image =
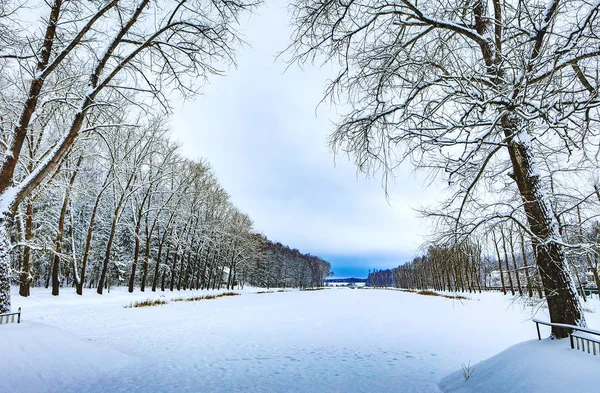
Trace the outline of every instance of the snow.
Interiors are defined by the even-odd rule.
[[[4,392],[35,393],[42,391],[52,392],[73,391],[76,386],[85,386],[88,381],[95,381],[107,378],[112,374],[117,372],[131,363],[128,357],[119,352],[93,342],[81,339],[66,331],[42,324],[24,321],[21,325],[15,324],[3,325],[0,334],[2,353],[7,356],[0,356],[0,370],[2,370],[2,381],[0,385],[0,391]]]
[[[0,313],[6,313],[10,311],[11,299],[11,294],[10,279],[12,274],[10,252],[11,249],[10,244],[10,237],[6,225],[2,225],[0,220]],[[2,213],[0,210],[0,216]]]
[[[571,350],[568,340],[555,340],[545,339],[540,342],[536,340],[524,342],[511,347],[497,355],[474,366],[472,375],[466,382],[462,371],[458,371],[443,379],[440,385],[444,393],[473,393],[484,392],[489,393],[528,392],[561,393],[575,391],[589,393],[598,391],[600,384],[600,374],[598,370],[600,366],[600,357]]]
[[[539,31],[541,31],[546,30],[555,13],[555,12],[557,5],[557,0],[549,0],[548,3],[544,12],[542,21],[537,29]]]
[[[15,187],[8,187],[0,196],[0,214],[5,215],[10,214],[12,205],[13,205],[17,196],[19,189]]]
[[[89,290],[79,297],[70,289],[62,289],[60,297],[52,297],[48,290],[33,288],[31,298],[21,298],[13,287],[13,308],[22,307],[23,325],[0,325],[1,375],[9,375],[10,383],[0,386],[0,392],[8,385],[11,392],[112,392],[215,392],[346,392],[401,392],[440,393],[439,381],[468,362],[474,365],[473,385],[485,383],[486,363],[478,363],[511,346],[537,337],[531,307],[499,293],[483,293],[461,301],[389,290],[334,288],[315,291],[292,291],[255,294],[263,289],[235,290],[242,295],[195,302],[172,302],[173,298],[204,294],[209,291],[165,292],[166,305],[146,308],[123,308],[132,301],[160,297],[160,293],[129,293],[122,287],[100,296]],[[598,360],[587,354],[571,351],[568,356],[580,358],[576,364],[590,362],[597,368]],[[524,343],[541,351],[552,351],[554,343],[536,342]],[[466,390],[447,390],[463,386],[451,376],[441,385],[449,392]],[[600,319],[596,313],[589,313],[590,326],[600,327]],[[585,303],[588,310],[600,309],[600,301]],[[557,378],[572,370],[570,366],[555,374]],[[546,375],[539,378],[541,384],[553,380]],[[536,317],[546,320],[545,310],[541,309]],[[543,334],[548,335],[550,329],[543,327]],[[547,392],[541,388],[527,392]],[[534,356],[549,357],[544,352]],[[569,345],[563,339],[558,345]]]

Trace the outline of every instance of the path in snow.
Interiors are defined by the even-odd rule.
[[[241,296],[221,298],[208,301],[171,303],[165,306],[137,309],[122,308],[133,296],[119,291],[103,297],[90,293],[81,298],[66,292],[57,299],[38,291],[29,299],[14,297],[15,306],[23,306],[25,320],[54,326],[128,356],[126,365],[102,378],[68,389],[63,386],[60,392],[205,392],[209,393],[264,392],[378,392],[439,392],[437,384],[440,379],[468,362],[474,364],[516,343],[535,337],[535,325],[527,320],[531,313],[496,293],[483,294],[462,302],[395,291],[331,289],[322,291],[261,294],[245,293]],[[39,386],[36,392],[52,392],[50,388]],[[98,363],[111,362],[100,353]],[[151,294],[132,295],[145,298]]]

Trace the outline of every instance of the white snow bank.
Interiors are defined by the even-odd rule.
[[[90,382],[100,380],[130,364],[129,358],[123,354],[115,351],[95,342],[85,341],[70,333],[63,330],[39,323],[24,322],[20,324],[2,325],[0,331],[0,345],[2,356],[0,356],[0,392],[37,393],[41,391],[46,392],[64,392],[84,389]]]
[[[569,340],[555,340],[545,339],[541,341],[532,340],[515,345],[496,355],[473,366],[472,376],[466,381],[461,369],[444,378],[440,384],[441,390],[446,393],[506,393],[517,392],[540,393],[561,393],[575,391],[583,393],[599,392],[600,387],[600,357],[581,352],[570,348]]]
[[[13,308],[22,307],[23,325],[0,325],[0,381],[10,374],[7,384],[0,382],[0,393],[337,393],[439,393],[438,381],[465,363],[475,364],[519,342],[538,337],[531,316],[547,319],[546,311],[498,293],[470,294],[470,299],[461,301],[389,290],[354,290],[343,288],[303,292],[295,291],[254,294],[252,289],[236,290],[242,295],[195,302],[174,302],[174,298],[217,293],[213,291],[178,291],[162,293],[129,293],[123,287],[101,295],[88,290],[80,297],[71,289],[64,289],[57,298],[48,290],[34,287],[30,298],[18,297],[18,288],[13,288]],[[591,327],[600,326],[600,301],[586,302],[586,317]],[[129,302],[164,296],[169,305],[140,308],[123,308]],[[477,365],[473,379],[484,372]],[[598,359],[587,355],[598,369]],[[541,334],[549,334],[550,330],[544,326]]]

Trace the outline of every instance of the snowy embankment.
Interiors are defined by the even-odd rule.
[[[545,339],[541,341],[527,341],[516,345],[474,366],[472,376],[466,381],[462,369],[443,379],[440,384],[442,391],[450,393],[482,393],[518,392],[563,393],[567,392],[594,393],[600,391],[600,358],[589,354],[571,350],[568,340],[555,340]]]
[[[308,292],[291,291],[283,293],[254,294],[255,290],[237,291],[243,295],[196,302],[172,302],[172,298],[194,296],[208,292],[166,292],[167,305],[144,308],[123,308],[133,301],[161,297],[151,293],[129,293],[120,289],[102,296],[86,292],[82,298],[67,290],[54,298],[46,290],[36,290],[28,300],[14,295],[14,307],[23,307],[23,325],[0,326],[0,358],[1,392],[90,392],[156,392],[251,393],[306,392],[420,392],[553,392],[567,374],[574,374],[571,364],[577,364],[577,373],[600,365],[600,358],[564,349],[566,342],[529,342],[513,348],[491,360],[483,361],[515,344],[536,338],[535,326],[530,320],[532,309],[497,293],[485,293],[463,301],[392,291],[343,288]],[[556,366],[537,378],[538,384],[527,390],[512,380],[521,380],[534,370],[539,373],[547,360]],[[474,366],[473,376],[467,381],[460,375],[445,377],[469,362]],[[566,353],[566,366],[562,368],[550,360]],[[600,326],[597,312],[586,315],[591,326]],[[599,373],[579,377],[600,384]],[[586,307],[600,309],[596,301]],[[543,308],[536,317],[544,318]]]

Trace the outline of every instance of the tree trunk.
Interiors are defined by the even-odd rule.
[[[176,287],[178,291],[181,290],[182,281],[184,274],[184,267],[186,258],[186,254],[188,255],[188,263],[189,261],[189,256],[190,252],[188,250],[187,254],[185,251],[182,253],[181,262],[179,268],[178,280],[177,281]],[[184,246],[184,248],[187,244],[187,240]]]
[[[227,264],[223,263],[219,276],[218,275],[217,287],[220,291],[223,280],[224,270],[226,265]]]
[[[551,322],[560,323],[582,326],[586,325],[585,318],[565,256],[557,222],[546,192],[542,186],[539,171],[535,164],[530,139],[526,130],[520,130],[519,120],[515,117],[504,116],[502,120],[502,126],[508,141],[508,149],[513,169],[513,175],[523,201],[524,208],[532,235],[532,244],[536,251],[536,262],[540,270],[541,279],[546,295]],[[560,328],[553,328],[552,332],[558,338],[564,338],[568,336],[568,330]]]
[[[182,275],[183,279],[182,281],[180,276],[180,282],[182,282],[183,291],[184,290],[186,290],[188,286],[188,283],[191,266],[192,260],[191,261],[192,252],[193,251],[189,250],[187,256],[187,260],[186,264],[185,273]],[[181,285],[178,285],[178,291],[180,286]],[[183,265],[182,268],[183,270]]]
[[[523,258],[523,264],[525,268],[527,285],[528,295],[530,298],[533,297],[532,285],[531,282],[530,273],[528,267],[527,257],[526,253],[525,242],[523,234],[521,232],[520,236],[521,246],[522,260]]]
[[[230,290],[230,286],[232,282],[233,272],[233,268],[235,260],[236,252],[236,248],[237,242],[234,242],[232,255],[229,266],[229,270],[227,284],[227,290]]]
[[[154,224],[150,230],[148,227],[148,215],[146,215],[145,235],[146,235],[145,247],[144,258],[142,266],[142,276],[140,285],[140,289],[143,293],[145,291],[146,281],[147,281],[149,262],[151,242],[152,235],[154,228]],[[150,204],[150,200],[149,199],[147,203]],[[148,210],[150,206],[148,205]]]
[[[180,246],[178,245],[177,245],[174,256],[173,261],[171,268],[170,287],[170,291],[173,291],[175,286],[175,275],[179,251]]]
[[[512,234],[511,230],[511,235],[509,240],[509,244],[511,253],[511,257],[513,266],[515,272],[515,276],[517,284],[517,288],[520,296],[524,295],[523,294],[521,283],[519,275],[519,271],[516,259],[514,248],[514,243]]]
[[[233,268],[234,268],[233,278],[232,282],[232,286],[231,289],[233,290],[235,287],[236,282],[236,278],[237,264],[234,264]],[[285,287],[285,282],[284,284],[284,289]]]
[[[155,292],[158,284],[158,277],[160,264],[162,253],[163,248],[168,235],[170,232],[169,228],[175,216],[173,212],[170,217],[165,226],[162,236],[160,234],[160,226],[158,229],[159,248],[154,273],[152,285],[152,291]],[[165,260],[165,264],[169,263],[168,262],[168,258],[170,247],[170,243],[167,250],[167,256]],[[153,228],[156,223],[157,217],[152,227]],[[164,292],[164,284],[162,289]],[[164,273],[163,275],[163,281],[164,279]]]
[[[598,271],[596,267],[592,262],[589,252],[586,251],[585,256],[586,261],[589,268],[593,276],[596,286],[596,288],[600,289],[600,276],[598,275]],[[581,214],[579,205],[578,204],[576,209],[578,218],[579,228],[579,235],[580,241],[582,244],[585,240],[583,233],[583,228]],[[595,188],[598,193],[597,186],[596,188]],[[583,293],[585,297],[585,292],[583,292]]]
[[[111,229],[108,240],[103,261],[101,273],[97,288],[97,293],[101,295],[103,292],[104,287],[106,283],[108,268],[110,260],[110,256],[114,239],[116,233],[117,225],[119,219],[120,209],[120,205],[118,205],[114,212],[113,219],[111,225]]]
[[[231,284],[232,286],[233,268],[233,257],[231,263],[230,261],[229,270],[227,284],[227,290],[230,290]]]
[[[505,266],[508,276],[508,277],[511,293],[513,296],[515,295],[514,286],[512,278],[510,271],[510,268],[508,262],[508,256],[506,244],[506,238],[502,228],[500,228],[501,232],[502,239],[503,245],[503,250],[505,258]]]
[[[68,233],[71,240],[71,249],[73,262],[72,265],[72,270],[73,276],[72,287],[76,288],[79,284],[79,280],[77,264],[76,249],[76,241],[74,225],[75,223],[73,212],[72,204],[70,202],[71,208],[69,209],[70,219],[70,224]],[[69,268],[69,273],[71,272]]]
[[[98,284],[97,291],[98,294],[102,294],[104,286],[107,282],[107,276],[111,253],[118,222],[120,218],[121,209],[127,198],[127,193],[136,177],[136,170],[129,177],[127,183],[120,196],[114,211],[111,226],[111,230],[107,244],[100,277]]]
[[[217,265],[217,261],[220,256],[221,250],[220,245],[213,254],[213,258],[210,264],[208,271],[207,288],[205,289],[211,289],[211,286],[214,286],[214,283],[215,269]]]
[[[146,246],[143,264],[142,265],[142,276],[140,286],[140,291],[144,292],[145,290],[146,283],[148,274],[148,269],[149,259],[150,249],[149,238],[146,245]]]
[[[544,299],[544,292],[542,288],[541,277],[539,270],[539,265],[538,267],[536,263],[535,265],[536,269],[535,270],[535,278],[534,282],[537,293],[538,291],[538,296],[540,299]],[[537,253],[535,247],[532,246],[534,261],[538,260],[537,259]]]
[[[494,245],[495,245],[496,254],[498,259],[498,264],[501,282],[503,294],[505,295],[507,294],[505,285],[503,272],[502,269],[501,257],[497,241],[495,234],[496,233],[492,231]]]
[[[134,290],[135,279],[139,257],[140,243],[140,239],[141,217],[143,212],[143,208],[145,201],[145,199],[139,208],[137,214],[137,219],[134,236],[135,238],[134,255],[134,259],[132,265],[129,281],[128,290],[131,294]]]
[[[584,288],[579,276],[576,266],[572,258],[567,257],[567,261],[575,271],[574,273],[578,287],[579,287],[579,291],[584,302],[587,302],[587,297],[586,297]]]
[[[0,313],[6,313],[10,311],[11,303],[10,285],[11,273],[11,263],[10,252],[11,248],[10,237],[8,229],[8,219],[5,217],[0,217]]]
[[[52,270],[52,261],[46,270],[45,288],[48,289],[50,285],[51,274]]]
[[[203,249],[201,249],[197,259],[197,264],[196,281],[194,286],[196,290],[200,289],[201,276],[202,272],[202,255]]]
[[[152,292],[156,292],[157,287],[158,283],[158,278],[160,265],[164,243],[165,238],[164,234],[160,242],[157,256],[156,261],[153,279],[152,282]],[[167,252],[167,259],[168,257],[168,250]],[[167,231],[165,231],[166,235]],[[159,235],[160,237],[160,232]]]
[[[83,159],[83,155],[80,155],[78,159],[66,189],[59,217],[58,227],[55,242],[55,252],[52,267],[52,295],[57,296],[59,295],[60,279],[59,280],[60,268],[60,263],[61,259],[60,255],[62,251],[62,242],[64,231],[64,225],[71,189],[74,183],[80,166]]]
[[[165,290],[166,275],[166,271],[164,269],[163,272],[161,276],[161,291],[164,292]],[[169,243],[166,254],[165,259],[165,265],[168,265],[168,261],[170,253],[170,243]]]
[[[23,262],[21,268],[20,286],[19,291],[20,296],[26,297],[30,296],[30,288],[32,279],[31,274],[31,250],[28,245],[33,236],[33,203],[31,199],[27,199],[26,206],[25,235],[25,244],[23,252]]]
[[[59,277],[60,269],[60,254],[62,251],[62,241],[64,230],[64,224],[68,202],[69,193],[66,189],[59,217],[58,227],[57,234],[55,241],[55,247],[52,265],[52,296],[58,296],[59,294],[60,281]]]
[[[106,189],[109,183],[111,171],[108,171],[105,179],[99,192],[96,197],[90,218],[87,233],[85,246],[82,261],[81,272],[78,284],[76,288],[77,295],[82,295],[83,291],[83,287],[85,284],[85,280],[87,267],[93,234],[95,219],[98,209],[102,194]]]
[[[201,276],[201,289],[204,289],[207,277],[206,277],[208,265],[209,264],[210,256],[212,250],[213,249],[209,246],[207,250],[206,257],[203,266]]]

